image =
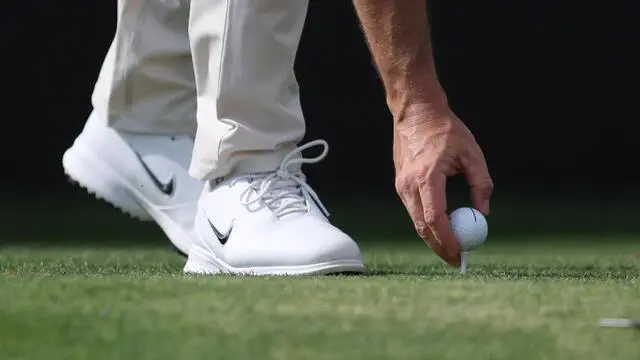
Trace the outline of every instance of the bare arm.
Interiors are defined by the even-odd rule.
[[[431,46],[428,21],[426,0],[354,0],[354,4],[370,48],[371,53],[380,73],[386,91],[387,103],[396,121],[401,121],[409,107],[415,104],[441,106],[446,104],[446,98],[437,78]]]
[[[451,230],[447,215],[446,185],[448,176],[464,173],[471,188],[471,196],[474,206],[486,216],[489,211],[489,201],[493,186],[482,152],[468,128],[458,119],[448,105],[446,97],[437,77],[431,46],[428,22],[426,0],[353,0],[385,89],[387,104],[394,118],[394,162],[396,170],[396,189],[414,223],[417,232],[439,256],[453,266],[460,266],[460,248]]]

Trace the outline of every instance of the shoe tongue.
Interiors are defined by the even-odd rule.
[[[265,195],[265,200],[267,201],[268,207],[273,210],[291,207],[299,208],[301,210],[306,207],[306,200],[301,187],[296,181],[290,178],[282,177],[275,177],[272,181],[270,188]],[[281,215],[281,217],[287,216],[291,214],[299,213],[301,211],[295,211],[291,213]],[[272,174],[274,172],[268,173],[256,174],[256,176]]]
[[[273,206],[278,207],[283,206],[288,203],[293,202],[300,199],[304,197],[300,185],[293,180],[289,179],[277,179],[272,188],[269,192],[270,197],[278,199],[271,203]]]

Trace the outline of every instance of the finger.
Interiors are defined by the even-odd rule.
[[[452,232],[446,210],[447,206],[446,197],[446,175],[439,173],[433,173],[428,175],[420,189],[425,221],[433,236],[432,241],[438,244],[434,250],[439,256],[452,266],[460,267],[460,247]]]
[[[442,254],[439,255],[451,266],[459,267],[461,263],[461,250],[458,242],[452,232],[448,216],[445,214],[436,217],[434,221],[429,227],[434,237],[439,243],[442,249]]]
[[[429,229],[424,220],[423,211],[420,195],[417,189],[413,190],[404,189],[406,190],[398,191],[398,193],[414,224],[416,231],[421,238],[424,239],[432,238],[431,233]]]
[[[467,157],[461,162],[463,172],[471,191],[471,199],[474,207],[484,215],[487,216],[490,211],[490,201],[493,191],[494,185],[489,173],[484,157],[480,151],[479,156]]]

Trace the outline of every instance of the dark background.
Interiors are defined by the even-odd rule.
[[[594,2],[533,0],[436,0],[430,2],[434,43],[440,76],[455,111],[473,131],[484,150],[496,184],[497,212],[508,216],[513,208],[531,212],[533,198],[546,215],[555,208],[565,218],[573,216],[568,208],[581,210],[579,219],[606,229],[617,225],[618,207],[636,197],[639,150],[635,131],[637,122],[638,48],[640,15],[632,1],[619,0]],[[61,168],[61,155],[80,131],[90,110],[90,94],[115,28],[116,1],[40,1],[32,2],[13,2],[3,5],[2,28],[4,75],[3,119],[5,126],[0,148],[4,204],[15,203],[29,197],[72,199],[78,192],[68,185]],[[308,139],[323,138],[332,144],[328,160],[307,169],[314,185],[330,198],[346,194],[365,199],[393,198],[393,175],[391,157],[391,121],[384,102],[383,93],[349,0],[313,0],[311,4],[296,67],[308,126]],[[454,180],[453,190],[463,204],[466,193]],[[633,212],[633,206],[627,206],[623,213]]]

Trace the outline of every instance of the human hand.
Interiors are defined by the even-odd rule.
[[[489,173],[483,153],[470,131],[454,113],[446,106],[436,109],[426,105],[420,105],[404,111],[400,120],[394,123],[394,159],[396,174],[396,189],[414,223],[417,232],[432,249],[435,253],[452,266],[460,266],[460,247],[451,230],[447,213],[446,188],[447,177],[463,174],[471,188],[471,198],[474,207],[486,216],[489,212],[493,183]]]

